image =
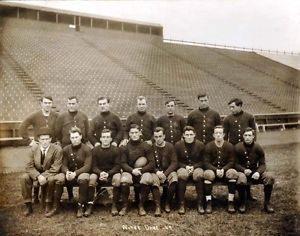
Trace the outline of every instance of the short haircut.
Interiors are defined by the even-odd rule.
[[[197,99],[198,99],[202,97],[208,97],[208,94],[206,92],[202,91],[199,93],[198,92]]]
[[[176,105],[176,101],[174,99],[170,99],[166,101],[165,100],[165,105],[170,104],[168,103],[174,102],[175,106]]]
[[[222,129],[224,132],[224,127],[222,125],[218,125],[214,127],[214,132],[215,130],[216,129]]]
[[[67,98],[69,99],[67,100],[71,100],[76,99],[76,102],[79,102],[79,99],[75,96],[71,96]]]
[[[243,135],[245,132],[252,132],[253,135],[255,135],[255,130],[250,127],[248,127],[243,131]]]
[[[69,134],[76,133],[80,133],[78,134],[82,135],[81,129],[77,127],[73,127],[69,130]]]
[[[138,96],[137,99],[137,101],[143,100],[147,100],[145,96]]]
[[[243,101],[241,99],[237,98],[235,98],[231,99],[228,103],[229,106],[231,103],[235,103],[237,107],[238,106],[242,106],[243,105]]]
[[[102,130],[101,133],[101,134],[106,133],[110,133],[111,135],[112,131],[109,129],[106,128]]]
[[[100,100],[107,100],[108,103],[110,103],[110,98],[107,96],[102,96],[97,99],[97,103],[99,103]]]
[[[165,131],[163,127],[156,127],[154,130],[154,132],[158,132],[162,131],[163,134],[165,134]]]
[[[130,132],[130,130],[135,128],[139,130],[140,130],[140,126],[136,124],[131,124],[129,130]]]
[[[53,99],[52,96],[48,95],[43,95],[40,100],[40,102],[42,102],[44,98],[52,101],[53,103]]]
[[[195,134],[196,132],[194,128],[195,127],[189,126],[185,126],[183,130],[183,134],[184,133],[187,131],[193,131]]]

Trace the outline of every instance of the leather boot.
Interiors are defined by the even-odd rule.
[[[126,215],[128,210],[128,204],[129,192],[130,190],[128,185],[126,184],[125,184],[121,186],[121,194],[123,205],[122,209],[120,210],[119,215],[122,216]]]
[[[170,204],[168,201],[165,203],[165,208],[164,208],[166,213],[170,213],[171,209]]]
[[[61,185],[57,185],[56,183],[55,188],[54,197],[54,201],[52,210],[45,214],[45,216],[49,218],[50,217],[51,217],[59,212],[60,202],[61,197],[63,192],[63,186]]]
[[[206,206],[205,213],[210,214],[212,213],[212,202],[213,201],[209,200],[206,202]]]
[[[147,214],[142,203],[140,201],[139,205],[139,209],[138,212],[140,216],[145,216]]]
[[[29,203],[25,203],[25,210],[23,214],[25,215],[23,216],[28,216],[33,213],[32,203],[30,201]]]
[[[264,210],[268,213],[274,213],[274,209],[273,208],[270,204],[270,200],[273,187],[273,185],[265,185],[264,188]]]
[[[239,210],[240,213],[245,213],[246,211],[246,200],[245,196],[246,192],[246,186],[242,185],[237,185],[237,189],[239,194],[240,203]]]
[[[202,200],[198,200],[197,209],[199,214],[204,214],[205,213]]]
[[[88,217],[92,214],[94,205],[92,204],[94,203],[88,203],[86,211],[84,212],[84,216],[87,217]]]
[[[120,195],[120,187],[113,187],[113,194],[112,205],[111,212],[112,216],[115,216],[119,214],[117,207],[117,203],[119,199]]]
[[[235,213],[234,202],[232,201],[228,201],[228,212],[231,213]]]
[[[160,198],[160,194],[159,189],[158,187],[152,187],[152,191],[153,197],[155,204],[156,207],[154,215],[157,216],[155,217],[161,216]]]
[[[178,213],[181,214],[185,214],[185,206],[184,202],[180,202],[179,205]]]
[[[77,216],[76,214],[77,218],[79,218],[83,217],[84,213],[84,204],[82,204],[78,203],[77,212]]]

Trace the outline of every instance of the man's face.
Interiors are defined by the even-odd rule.
[[[135,141],[139,140],[142,134],[139,129],[135,128],[131,128],[129,132],[129,136],[131,140]]]
[[[183,137],[186,143],[193,143],[195,139],[195,135],[194,131],[190,130],[188,130],[184,132]]]
[[[204,109],[209,107],[209,101],[207,96],[203,96],[205,97],[199,97],[198,101],[199,103],[199,107],[200,109]]]
[[[101,133],[100,142],[101,142],[101,146],[104,147],[109,147],[112,141],[111,132],[104,132],[106,133]]]
[[[99,100],[98,102],[100,113],[109,111],[109,104],[107,100],[108,99],[102,99],[104,100]]]
[[[46,134],[47,135],[40,135],[38,139],[40,144],[44,150],[45,149],[48,148],[51,142],[51,140],[52,140],[50,135]]]
[[[47,111],[45,112],[50,112],[52,107],[52,101],[50,99],[44,98],[43,99],[41,102],[41,106],[42,110]]]
[[[147,104],[145,99],[140,99],[142,100],[137,100],[137,110],[140,112],[145,112],[147,108]]]
[[[74,99],[68,99],[67,106],[69,112],[74,112],[78,111],[78,103],[76,99],[77,98],[72,98]]]
[[[216,141],[223,141],[224,139],[224,135],[225,137],[224,133],[223,128],[215,128],[214,130],[213,137],[214,137]]]
[[[242,107],[241,106],[237,106],[234,101],[233,103],[229,104],[229,108],[232,114],[237,114],[241,111]]]
[[[158,131],[160,132],[154,132],[154,137],[153,135],[156,145],[157,145],[159,146],[163,144],[165,139],[165,136],[162,131]]]
[[[254,135],[252,131],[248,131],[244,133],[243,136],[244,142],[247,144],[252,144],[255,136]]]
[[[167,114],[171,114],[170,115],[174,114],[175,110],[175,103],[176,102],[172,101],[170,102],[165,105]]]
[[[73,146],[76,146],[80,144],[81,143],[82,135],[77,132],[73,132],[75,133],[70,133],[70,140]]]

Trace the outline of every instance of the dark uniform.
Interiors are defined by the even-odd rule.
[[[195,139],[194,143],[189,144],[182,140],[176,143],[175,148],[176,154],[178,159],[178,163],[179,169],[177,170],[178,178],[178,196],[181,210],[180,213],[185,213],[184,206],[184,201],[187,181],[191,178],[194,183],[196,188],[198,204],[198,207],[202,207],[203,203],[203,175],[204,169],[203,171],[204,161],[204,153],[205,145],[200,141]],[[193,166],[194,170],[191,177],[189,174],[187,170],[186,171],[186,166]]]
[[[87,115],[80,111],[72,112],[68,111],[58,116],[55,127],[56,131],[56,136],[57,138],[60,142],[63,148],[64,147],[70,144],[71,144],[69,130],[73,127],[77,127],[81,129],[82,135],[82,142],[85,143],[87,142],[87,138],[89,127],[89,121]]]
[[[227,140],[234,145],[243,140],[242,136],[244,131],[247,127],[251,127],[254,130],[256,130],[256,126],[254,116],[246,112],[242,111],[239,113],[234,115],[232,114],[228,115],[224,120],[223,123],[225,138],[223,139]]]
[[[188,115],[187,124],[193,127],[196,131],[196,138],[205,144],[209,143],[210,141],[214,140],[213,136],[214,128],[215,126],[220,125],[221,125],[221,119],[219,113],[209,108],[206,108],[202,109],[197,109],[193,111]]]
[[[128,135],[130,128],[131,125],[134,124],[139,125],[142,135],[141,139],[144,141],[151,140],[154,130],[156,126],[156,119],[151,115],[146,112],[139,112],[139,111],[133,114],[128,117],[126,123],[126,127],[125,138],[128,139]]]
[[[159,117],[157,121],[157,126],[160,127],[164,128],[165,134],[165,141],[172,143],[173,145],[181,139],[183,131],[183,129],[186,125],[186,123],[185,119],[181,116],[176,114],[171,116],[166,115]]]
[[[107,112],[103,112],[93,118],[90,124],[90,128],[88,134],[88,138],[90,142],[94,145],[98,142],[101,136],[101,133],[103,129],[109,129],[112,133],[113,142],[115,142],[119,144],[123,137],[123,130],[121,121],[119,117],[113,113],[109,111]]]
[[[267,212],[271,211],[272,213],[273,209],[270,210],[270,206],[269,205],[274,182],[275,182],[274,177],[270,173],[266,172],[265,154],[261,146],[254,142],[251,144],[247,144],[243,142],[239,142],[235,147],[236,161],[237,159],[236,166],[236,170],[238,171],[239,177],[237,182],[238,186],[239,195],[243,206],[245,203],[245,186],[248,182],[255,184],[264,184],[265,204],[265,208]],[[257,180],[252,179],[251,176],[257,171],[260,175],[259,179]],[[244,172],[246,169],[249,169],[253,172],[247,177]]]

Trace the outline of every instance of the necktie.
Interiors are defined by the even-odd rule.
[[[45,149],[42,149],[41,154],[41,165],[43,165],[45,157]]]

